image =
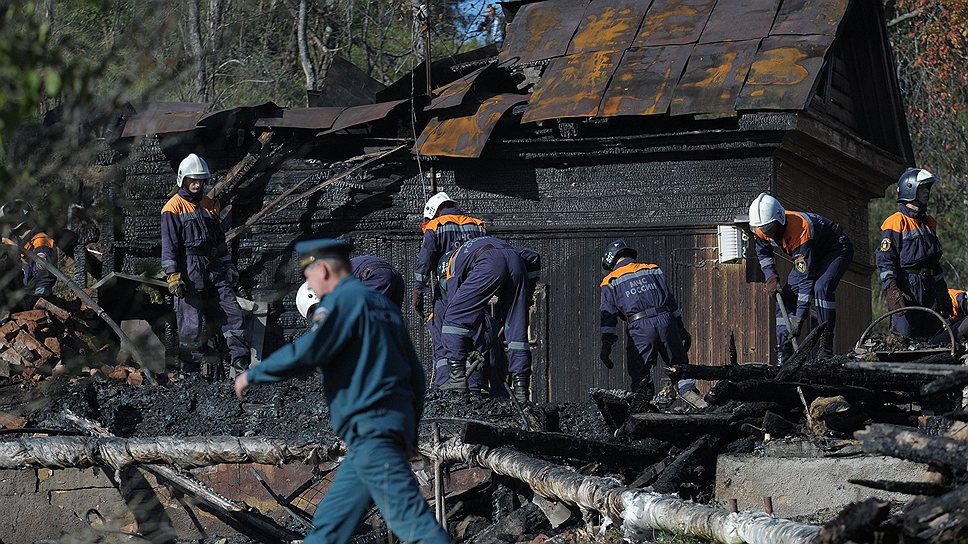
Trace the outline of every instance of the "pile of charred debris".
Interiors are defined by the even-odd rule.
[[[968,383],[968,369],[949,352],[905,352],[908,362],[876,362],[877,348],[864,357],[816,358],[816,330],[783,367],[756,364],[692,365],[673,369],[675,379],[701,379],[712,386],[702,399],[678,400],[661,410],[639,394],[620,390],[591,390],[588,404],[514,404],[511,399],[469,400],[455,393],[430,390],[421,427],[421,456],[413,468],[431,504],[457,542],[601,542],[624,538],[649,541],[664,533],[683,535],[687,542],[961,542],[968,537],[968,441],[963,441],[962,391]],[[35,383],[28,381],[4,386],[0,392],[0,424],[9,427],[0,443],[0,469],[104,467],[147,471],[239,531],[233,542],[281,542],[301,538],[325,490],[327,477],[338,468],[342,445],[329,433],[328,414],[321,384],[313,377],[253,390],[244,403],[235,399],[229,384],[184,375],[162,385],[136,385],[97,374],[71,377],[65,374]],[[713,488],[717,457],[726,453],[755,454],[773,441],[809,440],[822,449],[847,455],[885,455],[927,464],[935,473],[929,481],[855,481],[851,483],[917,496],[905,505],[871,499],[851,505],[821,526],[772,516],[770,512],[738,512],[729,504],[714,505]],[[274,520],[201,482],[190,470],[223,463],[260,463],[274,465],[299,461],[312,465],[312,477],[294,493],[283,497],[266,484],[266,491],[290,514],[287,521]],[[356,542],[380,542],[388,537],[376,510],[359,529]],[[175,535],[155,539],[141,525],[136,532],[148,541],[175,541]]]

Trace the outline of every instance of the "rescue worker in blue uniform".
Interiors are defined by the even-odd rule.
[[[897,192],[898,211],[887,218],[881,225],[882,237],[875,258],[889,309],[894,310],[909,306],[921,306],[933,309],[947,317],[952,311],[948,288],[941,265],[942,247],[936,232],[938,222],[927,211],[930,189],[938,181],[931,173],[923,169],[912,168],[904,172],[899,178]],[[891,316],[893,328],[905,338],[930,338],[942,327],[935,316],[920,311],[909,311]]]
[[[489,308],[482,309],[482,319],[472,337],[472,353],[484,358],[481,367],[466,375],[469,392],[473,396],[478,398],[486,388],[490,398],[503,398],[507,396],[504,387],[497,386],[506,379],[508,367],[501,331]],[[449,258],[449,251],[440,261],[439,271],[434,274],[438,289],[434,310],[427,319],[426,324],[432,340],[435,367],[433,385],[439,387],[443,386],[449,378],[448,358],[441,331],[446,310],[446,268]]]
[[[469,240],[486,235],[486,229],[483,221],[463,214],[452,199],[445,192],[438,192],[429,199],[425,206],[423,214],[426,221],[422,227],[423,240],[414,275],[415,281],[412,297],[412,306],[419,316],[424,314],[424,294],[431,291],[432,275],[442,255],[456,249]]]
[[[409,337],[400,309],[386,297],[366,287],[353,276],[348,256],[353,246],[344,240],[323,239],[296,243],[296,249],[309,287],[323,298],[316,312],[318,319],[311,331],[238,376],[235,383],[236,394],[241,400],[250,384],[272,383],[303,374],[308,370],[319,369],[328,401],[332,428],[347,445],[347,453],[313,519],[313,529],[306,535],[305,544],[346,543],[373,501],[378,507],[390,530],[403,542],[445,544],[452,540],[435,520],[410,469],[407,453],[416,447],[418,422],[423,410],[425,387],[423,370]]]
[[[359,279],[363,284],[385,295],[398,307],[402,307],[405,287],[405,282],[401,274],[387,261],[381,257],[370,255],[354,256],[351,261],[353,275]]]
[[[17,199],[0,206],[0,219],[4,224],[5,233],[17,240],[10,241],[57,266],[58,253],[53,238],[41,229],[31,225],[32,206],[26,201]],[[26,293],[19,306],[25,309],[32,309],[38,298],[52,298],[56,277],[41,264],[34,262],[21,252],[23,283]]]
[[[631,389],[644,392],[648,397],[664,391],[670,382],[662,368],[657,365],[659,356],[670,366],[688,364],[687,351],[691,344],[691,337],[683,323],[680,309],[661,269],[657,265],[637,262],[638,253],[621,238],[608,245],[602,259],[602,266],[608,273],[600,283],[601,293],[601,361],[610,370],[614,365],[611,358],[612,347],[618,339],[617,325],[620,318],[626,322],[627,346],[627,371],[631,379]]]
[[[496,326],[503,326],[513,393],[517,401],[528,402],[531,372],[531,354],[528,339],[528,324],[532,287],[531,282],[540,272],[540,256],[532,250],[514,247],[495,237],[485,236],[470,240],[448,255],[442,265],[446,284],[446,302],[441,333],[449,368],[449,378],[440,388],[468,392],[465,363],[472,346],[472,338],[492,297],[497,296],[495,312]]]
[[[968,307],[968,294],[965,290],[949,289],[948,292],[952,309],[950,317],[950,325],[952,328],[957,342],[963,342],[968,340]],[[942,329],[935,337],[931,339],[931,343],[939,345],[944,344],[950,344],[950,338],[946,330]]]
[[[174,303],[179,339],[179,358],[184,370],[201,370],[204,375],[212,376],[216,373],[214,368],[202,367],[203,357],[201,350],[205,340],[202,336],[207,313],[219,324],[231,359],[231,375],[235,375],[249,366],[249,349],[245,337],[242,311],[232,286],[240,278],[226,246],[224,234],[219,223],[219,210],[215,203],[204,194],[205,181],[211,178],[208,166],[203,159],[192,153],[180,163],[177,178],[177,191],[164,206],[161,212],[161,263]]]
[[[762,193],[751,202],[749,213],[750,225],[755,234],[755,249],[771,297],[780,292],[784,305],[788,311],[793,331],[788,331],[780,307],[776,311],[777,358],[780,365],[793,354],[791,339],[799,335],[802,324],[808,316],[812,301],[815,297],[819,324],[827,324],[820,338],[820,355],[827,358],[833,356],[834,331],[836,320],[836,289],[853,258],[853,245],[838,223],[813,213],[786,211],[776,199],[767,193]],[[793,267],[785,285],[781,288],[775,260],[774,248],[781,248],[793,261]]]

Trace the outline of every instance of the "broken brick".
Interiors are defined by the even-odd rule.
[[[60,344],[59,340],[55,337],[51,336],[44,339],[43,343],[45,347],[51,351],[55,356],[60,356]]]
[[[30,310],[26,311],[11,314],[11,318],[22,325],[28,322],[32,322],[47,321],[47,312],[43,310]]]
[[[144,378],[140,371],[135,371],[128,374],[127,381],[128,385],[134,385],[138,386],[142,385]]]
[[[0,339],[5,339],[14,335],[19,330],[19,326],[16,322],[11,320],[7,322],[0,326]]]
[[[71,317],[70,312],[53,304],[45,299],[39,298],[34,307],[37,310],[41,310],[45,311],[62,323],[64,323]]]

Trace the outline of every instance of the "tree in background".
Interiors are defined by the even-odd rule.
[[[951,288],[968,288],[968,158],[968,0],[897,0],[888,3],[888,24],[897,67],[897,74],[911,134],[917,165],[931,171],[940,181],[933,191],[929,210],[939,221],[939,234],[945,249],[944,264]],[[896,208],[894,186],[887,190],[885,198],[871,205],[872,238],[880,239],[879,223]],[[879,281],[874,277],[875,309],[883,307],[878,305]]]

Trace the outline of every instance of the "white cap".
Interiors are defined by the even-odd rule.
[[[434,219],[440,206],[446,202],[454,202],[445,192],[438,192],[429,199],[426,204],[423,213],[424,217],[428,220]]]
[[[308,282],[304,282],[298,289],[296,297],[296,306],[300,313],[304,318],[309,319],[309,313],[312,307],[319,303],[320,300],[312,289],[309,287]]]
[[[184,159],[180,163],[177,176],[177,186],[181,188],[185,177],[202,178],[212,178],[211,174],[207,164],[202,158],[192,152]]]
[[[761,193],[751,204],[749,210],[749,223],[751,227],[761,227],[775,221],[779,222],[781,225],[785,225],[786,219],[784,209],[777,199],[766,193]]]

